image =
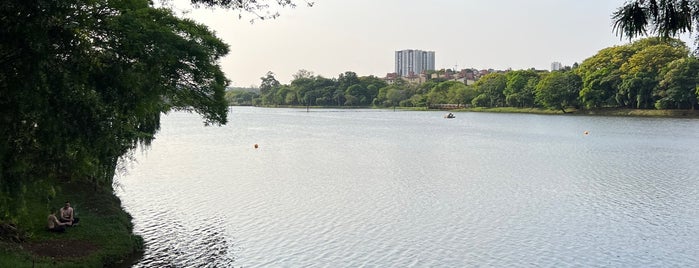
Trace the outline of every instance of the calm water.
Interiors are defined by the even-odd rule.
[[[456,119],[442,119],[443,112],[412,112],[384,110],[326,110],[237,108],[232,109],[228,126],[204,128],[198,115],[176,112],[162,118],[162,129],[150,149],[134,154],[137,160],[119,180],[118,193],[128,211],[134,216],[135,231],[143,236],[148,249],[138,267],[587,267],[699,267],[699,120],[472,113],[456,113]]]

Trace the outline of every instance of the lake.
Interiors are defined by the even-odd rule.
[[[699,120],[689,119],[478,113],[457,112],[455,119],[443,119],[444,112],[359,109],[300,109],[231,107],[227,126],[205,128],[199,115],[180,112],[163,115],[161,129],[151,147],[134,153],[135,162],[126,166],[127,173],[118,176],[116,190],[126,210],[134,216],[135,232],[145,238],[146,254],[136,267],[579,267],[699,267]]]

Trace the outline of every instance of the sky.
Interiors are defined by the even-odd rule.
[[[243,14],[243,19],[238,18],[239,12],[220,9],[194,8],[185,0],[175,0],[174,5],[175,10],[215,31],[217,36],[230,45],[230,53],[219,62],[224,72],[234,87],[259,86],[262,77],[270,70],[281,83],[288,84],[297,70],[304,69],[331,79],[350,70],[361,76],[373,75],[381,77],[394,71],[395,50],[416,49],[435,52],[436,68],[514,69],[550,69],[551,62],[561,62],[564,66],[579,63],[606,47],[628,43],[613,33],[611,15],[626,0],[433,0],[429,1],[403,0],[314,0],[314,7],[307,7],[302,0],[296,8],[271,8],[281,16],[272,20],[260,20],[250,23],[251,15]]]

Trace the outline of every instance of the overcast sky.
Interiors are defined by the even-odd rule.
[[[436,68],[516,69],[549,69],[552,62],[557,61],[565,65],[581,62],[603,48],[628,42],[614,35],[610,16],[625,0],[431,0],[315,0],[315,5],[309,8],[301,4],[295,9],[280,9],[281,16],[274,20],[250,22],[251,15],[238,20],[238,12],[210,9],[192,9],[187,0],[177,0],[176,8],[190,12],[185,15],[210,27],[231,47],[231,53],[220,61],[224,71],[234,86],[260,85],[260,77],[272,70],[280,82],[288,83],[299,69],[305,69],[328,78],[337,77],[341,72],[354,71],[360,76],[371,75],[382,77],[394,70],[394,54],[395,50],[414,49],[435,51]]]

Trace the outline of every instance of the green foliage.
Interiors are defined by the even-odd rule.
[[[658,94],[660,98],[655,104],[656,109],[671,109],[669,108],[685,109],[694,107],[697,103],[697,85],[699,82],[699,60],[693,57],[677,59],[666,66],[661,73],[661,80],[659,84],[660,89]]]
[[[253,99],[254,99],[260,96],[257,93],[252,91],[239,89],[235,89],[233,90],[227,91],[225,97],[229,105],[244,106],[248,106],[253,105]]]
[[[98,267],[109,266],[130,258],[135,252],[143,249],[143,242],[141,238],[132,234],[131,216],[122,210],[120,200],[108,189],[96,189],[92,186],[81,183],[58,183],[55,188],[54,197],[47,199],[41,191],[29,191],[26,196],[26,205],[28,212],[22,222],[25,230],[29,233],[29,237],[25,243],[39,243],[47,241],[68,240],[88,241],[96,246],[96,251],[88,256],[78,259],[55,260],[45,257],[35,256],[19,249],[14,250],[9,246],[3,250],[0,244],[0,266],[7,267],[59,267]],[[68,228],[67,233],[59,234],[46,231],[46,220],[51,208],[57,208],[62,206],[65,200],[70,200],[81,223],[77,226]],[[14,266],[4,266],[10,264]]]
[[[628,1],[613,14],[614,29],[619,36],[623,38],[625,36],[630,39],[648,34],[648,30],[653,33],[663,37],[673,37],[680,33],[689,32],[693,30],[693,23],[696,23],[699,18],[699,8],[694,2],[686,0],[635,0]]]
[[[546,108],[560,110],[565,113],[565,108],[569,106],[573,106],[577,105],[577,97],[582,86],[582,82],[579,76],[572,72],[553,72],[542,79],[537,86],[536,91],[536,101],[541,104]]]
[[[486,75],[480,79],[475,84],[476,90],[479,94],[479,101],[472,103],[479,107],[500,107],[505,105],[505,97],[504,92],[507,85],[507,78],[504,74],[498,73],[491,73]],[[481,95],[485,97],[488,101],[483,102]]]
[[[539,76],[535,71],[529,70],[510,71],[506,75],[507,82],[503,94],[505,97],[505,102],[508,106],[515,107],[533,107],[535,103],[534,101],[535,97],[535,87],[539,80]]]
[[[294,78],[289,85],[284,85],[278,82],[272,72],[268,72],[266,76],[261,78],[262,82],[260,87],[261,91],[260,97],[250,102],[255,105],[298,105],[313,106],[318,105],[355,106],[363,106],[370,105],[379,93],[379,88],[387,86],[386,82],[381,79],[374,76],[358,77],[355,73],[350,71],[340,74],[339,79],[330,79],[319,76],[314,76],[311,71],[301,70],[292,77]]]
[[[694,107],[694,102],[685,102],[685,106],[661,105],[655,105],[660,99],[665,98],[667,87],[660,87],[660,81],[666,79],[666,66],[678,60],[688,58],[689,51],[682,41],[674,39],[646,38],[627,45],[608,48],[602,50],[595,55],[585,60],[575,72],[580,75],[583,80],[583,87],[579,95],[581,103],[587,108],[612,107],[642,108],[644,109],[662,107],[672,108],[677,107]],[[670,76],[680,73],[672,72]],[[667,77],[668,81],[673,77]]]
[[[205,124],[224,124],[227,120],[227,105],[223,94],[227,81],[216,62],[228,52],[228,47],[204,26],[189,20],[175,17],[170,10],[152,8],[146,0],[123,1],[91,0],[54,1],[50,0],[28,1],[5,1],[0,9],[1,28],[0,61],[4,67],[0,71],[0,136],[3,141],[0,146],[0,220],[17,220],[24,207],[22,197],[29,186],[48,189],[58,181],[76,181],[111,190],[113,176],[119,159],[140,143],[149,144],[159,128],[160,115],[174,109],[202,113]]]
[[[453,83],[459,83],[457,82],[450,81],[448,82],[443,82],[436,85],[431,89],[427,95],[427,99],[430,104],[438,104],[449,103],[448,93],[450,89],[453,85]]]
[[[626,45],[604,48],[591,57],[559,74],[529,70],[520,70],[489,74],[480,78],[473,86],[467,86],[460,82],[441,79],[432,79],[420,84],[412,84],[400,78],[390,85],[381,79],[372,76],[360,77],[350,71],[340,74],[338,79],[328,79],[313,75],[310,71],[301,70],[295,75],[290,88],[286,88],[277,82],[271,83],[270,90],[252,102],[253,104],[272,105],[316,105],[361,106],[372,105],[382,107],[400,106],[407,107],[437,107],[442,104],[464,105],[470,104],[476,107],[515,107],[524,108],[545,107],[564,111],[571,107],[583,106],[588,109],[605,108],[639,108],[648,109],[660,107],[666,109],[693,108],[697,106],[695,87],[691,87],[691,68],[680,70],[681,65],[671,65],[676,61],[689,58],[689,50],[681,40],[667,38],[645,38]],[[673,66],[672,72],[667,66]]]

